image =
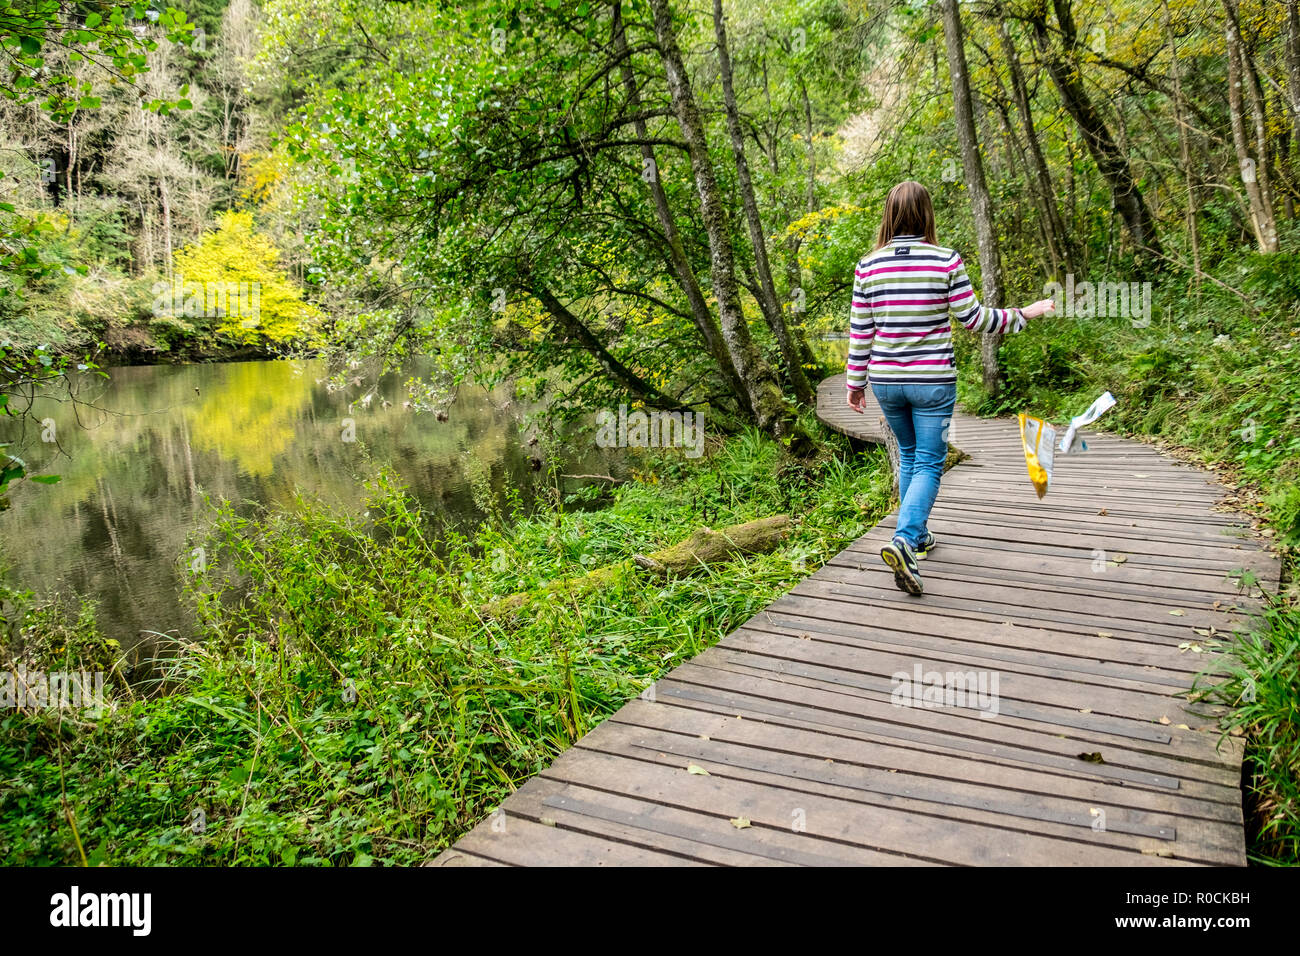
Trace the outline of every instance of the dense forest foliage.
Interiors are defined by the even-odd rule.
[[[556,411],[589,409],[627,398],[668,409],[707,405],[725,428],[750,423],[783,436],[820,371],[816,340],[841,329],[851,266],[867,249],[885,190],[903,177],[921,180],[935,193],[943,240],[976,264],[988,303],[1039,297],[1046,283],[1110,285],[1143,294],[1133,317],[1075,307],[1018,342],[962,342],[967,359],[981,351],[977,403],[992,412],[1104,386],[1132,395],[1125,421],[1293,479],[1295,448],[1250,378],[1284,379],[1296,291],[1294,233],[1300,56],[1295,3],[1188,0],[1132,10],[1065,0],[960,4],[831,2],[746,5],[420,3],[215,2],[124,6],[124,69],[77,51],[98,49],[62,20],[34,38],[12,31],[5,49],[41,47],[39,72],[67,78],[81,99],[14,82],[0,112],[6,249],[13,265],[0,291],[6,340],[17,349],[106,349],[136,361],[316,349],[393,364],[412,353],[439,357],[432,397],[473,376],[552,393]],[[241,321],[202,292],[220,282],[261,289],[260,323]],[[74,19],[97,4],[17,4],[7,16],[53,7]],[[1274,492],[1289,533],[1300,500]],[[1246,419],[1260,441],[1240,442]],[[1190,402],[1204,415],[1173,413]]]
[[[854,264],[871,249],[886,191],[904,178],[922,181],[934,196],[941,243],[962,250],[987,305],[1058,296],[1066,306],[1013,339],[960,337],[961,399],[972,411],[1069,417],[1106,389],[1120,400],[1106,424],[1220,468],[1285,550],[1300,544],[1300,452],[1293,387],[1300,375],[1300,0],[877,0],[540,0],[536,1],[174,0],[173,4],[0,0],[0,263],[0,338],[9,414],[67,365],[320,353],[343,375],[377,375],[417,355],[433,358],[433,372],[409,385],[417,407],[439,409],[464,382],[505,383],[562,422],[623,403],[675,411],[707,409],[710,427],[731,438],[726,458],[708,463],[736,518],[735,487],[799,502],[822,516],[799,544],[798,569],[826,557],[886,503],[873,472],[834,463],[808,412],[818,381],[838,368],[824,341],[843,336]],[[334,608],[293,679],[209,651],[187,659],[177,679],[197,689],[83,744],[80,769],[140,752],[138,813],[167,838],[141,841],[101,806],[101,858],[266,861],[414,859],[454,838],[502,793],[631,693],[628,659],[665,653],[664,634],[684,626],[696,648],[797,577],[790,553],[763,588],[683,625],[689,587],[657,597],[636,627],[604,606],[528,630],[525,675],[501,673],[487,651],[503,638],[463,612],[492,589],[537,585],[547,576],[518,568],[548,555],[547,522],[493,530],[440,560],[451,591],[401,592],[451,636],[436,653],[448,671],[419,693],[420,661],[387,662],[438,730],[417,743],[397,704],[338,728],[321,691],[358,660],[376,660],[375,628],[411,641],[412,625],[384,617],[385,583],[367,578],[365,610],[318,592],[313,573],[358,546],[342,517],[309,512],[252,530],[223,514],[214,545],[263,589],[238,622],[219,618],[223,580],[200,592],[219,648],[314,606]],[[1299,833],[1294,665],[1282,666],[1300,631],[1283,596],[1273,612],[1274,642],[1250,652],[1278,681],[1237,727],[1269,742],[1255,751],[1262,792],[1259,855],[1294,859]],[[31,860],[69,860],[88,851],[73,833],[33,835],[61,812],[47,790],[56,766],[14,760],[1,772],[23,774],[24,812],[0,846],[36,841]],[[383,483],[373,493],[391,543],[371,569],[424,559],[401,502]],[[245,821],[197,850],[181,839],[195,792]],[[659,492],[682,504],[678,532],[719,502],[684,471]],[[606,518],[610,538],[641,533],[647,488],[637,485]],[[389,842],[373,841],[363,822],[381,798],[401,808]],[[362,754],[396,755],[377,790],[350,777]],[[608,656],[565,642],[611,629],[639,636]],[[493,685],[488,701],[449,703],[431,690],[461,681]],[[258,290],[256,322],[208,289]],[[274,684],[252,716],[234,680]],[[225,722],[209,736],[183,739],[182,725],[205,714]],[[554,521],[575,562],[583,556],[567,515]],[[294,796],[249,795],[259,772]],[[52,648],[69,649],[68,623],[48,626]],[[299,762],[259,765],[263,745]],[[506,555],[490,572],[472,570],[481,553]],[[303,820],[331,820],[328,841]],[[433,778],[411,754],[436,757]],[[296,720],[321,736],[313,752]]]

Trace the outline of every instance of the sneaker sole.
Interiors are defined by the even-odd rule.
[[[923,583],[907,566],[900,552],[890,544],[881,549],[881,558],[893,573],[896,586],[901,590],[914,596],[922,596],[924,592]]]

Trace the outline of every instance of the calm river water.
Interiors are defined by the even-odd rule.
[[[547,480],[520,430],[525,410],[503,393],[463,387],[443,422],[430,413],[403,408],[409,371],[383,378],[369,407],[350,406],[369,386],[330,393],[319,381],[327,375],[323,362],[264,361],[223,364],[115,368],[108,380],[84,378],[76,383],[77,404],[44,398],[35,410],[38,418],[53,418],[59,446],[41,441],[41,429],[30,424],[21,438],[12,431],[1,437],[18,443],[8,450],[24,458],[32,469],[62,476],[55,486],[24,482],[10,491],[12,509],[0,514],[0,557],[9,580],[34,591],[71,590],[95,599],[104,631],[130,649],[145,631],[188,633],[189,621],[178,592],[187,536],[206,516],[202,493],[242,503],[290,506],[297,491],[345,506],[359,505],[363,491],[359,478],[374,471],[367,459],[392,465],[432,514],[461,527],[479,522],[489,501],[501,504],[508,489],[518,489],[527,505],[533,503]],[[562,462],[569,473],[623,474],[620,453],[588,444]],[[345,441],[344,418],[354,419],[356,441]],[[581,484],[568,479],[566,492]]]

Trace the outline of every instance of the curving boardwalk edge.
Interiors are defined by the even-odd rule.
[[[678,667],[594,729],[433,862],[437,865],[1244,865],[1239,742],[1219,739],[1212,714],[1181,697],[1207,661],[1216,635],[1243,625],[1256,603],[1237,589],[1232,571],[1247,567],[1273,588],[1281,570],[1244,518],[1218,507],[1225,490],[1209,475],[1136,442],[1090,432],[1088,453],[1059,459],[1051,492],[1040,502],[1028,482],[1015,421],[955,416],[951,441],[970,457],[946,475],[929,525],[941,543],[922,568],[928,593],[918,600],[898,592],[876,554],[893,530],[892,515],[715,646]],[[827,426],[863,441],[880,441],[884,433],[877,408],[859,416],[845,406],[842,375],[819,387],[818,415]]]

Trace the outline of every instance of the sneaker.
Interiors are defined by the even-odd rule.
[[[925,559],[928,555],[937,545],[937,541],[933,534],[927,531],[925,540],[920,546],[914,549],[915,556],[920,560]]]
[[[881,549],[881,558],[893,572],[896,585],[899,589],[915,596],[923,596],[924,590],[915,554],[911,546],[902,537],[896,537]]]

